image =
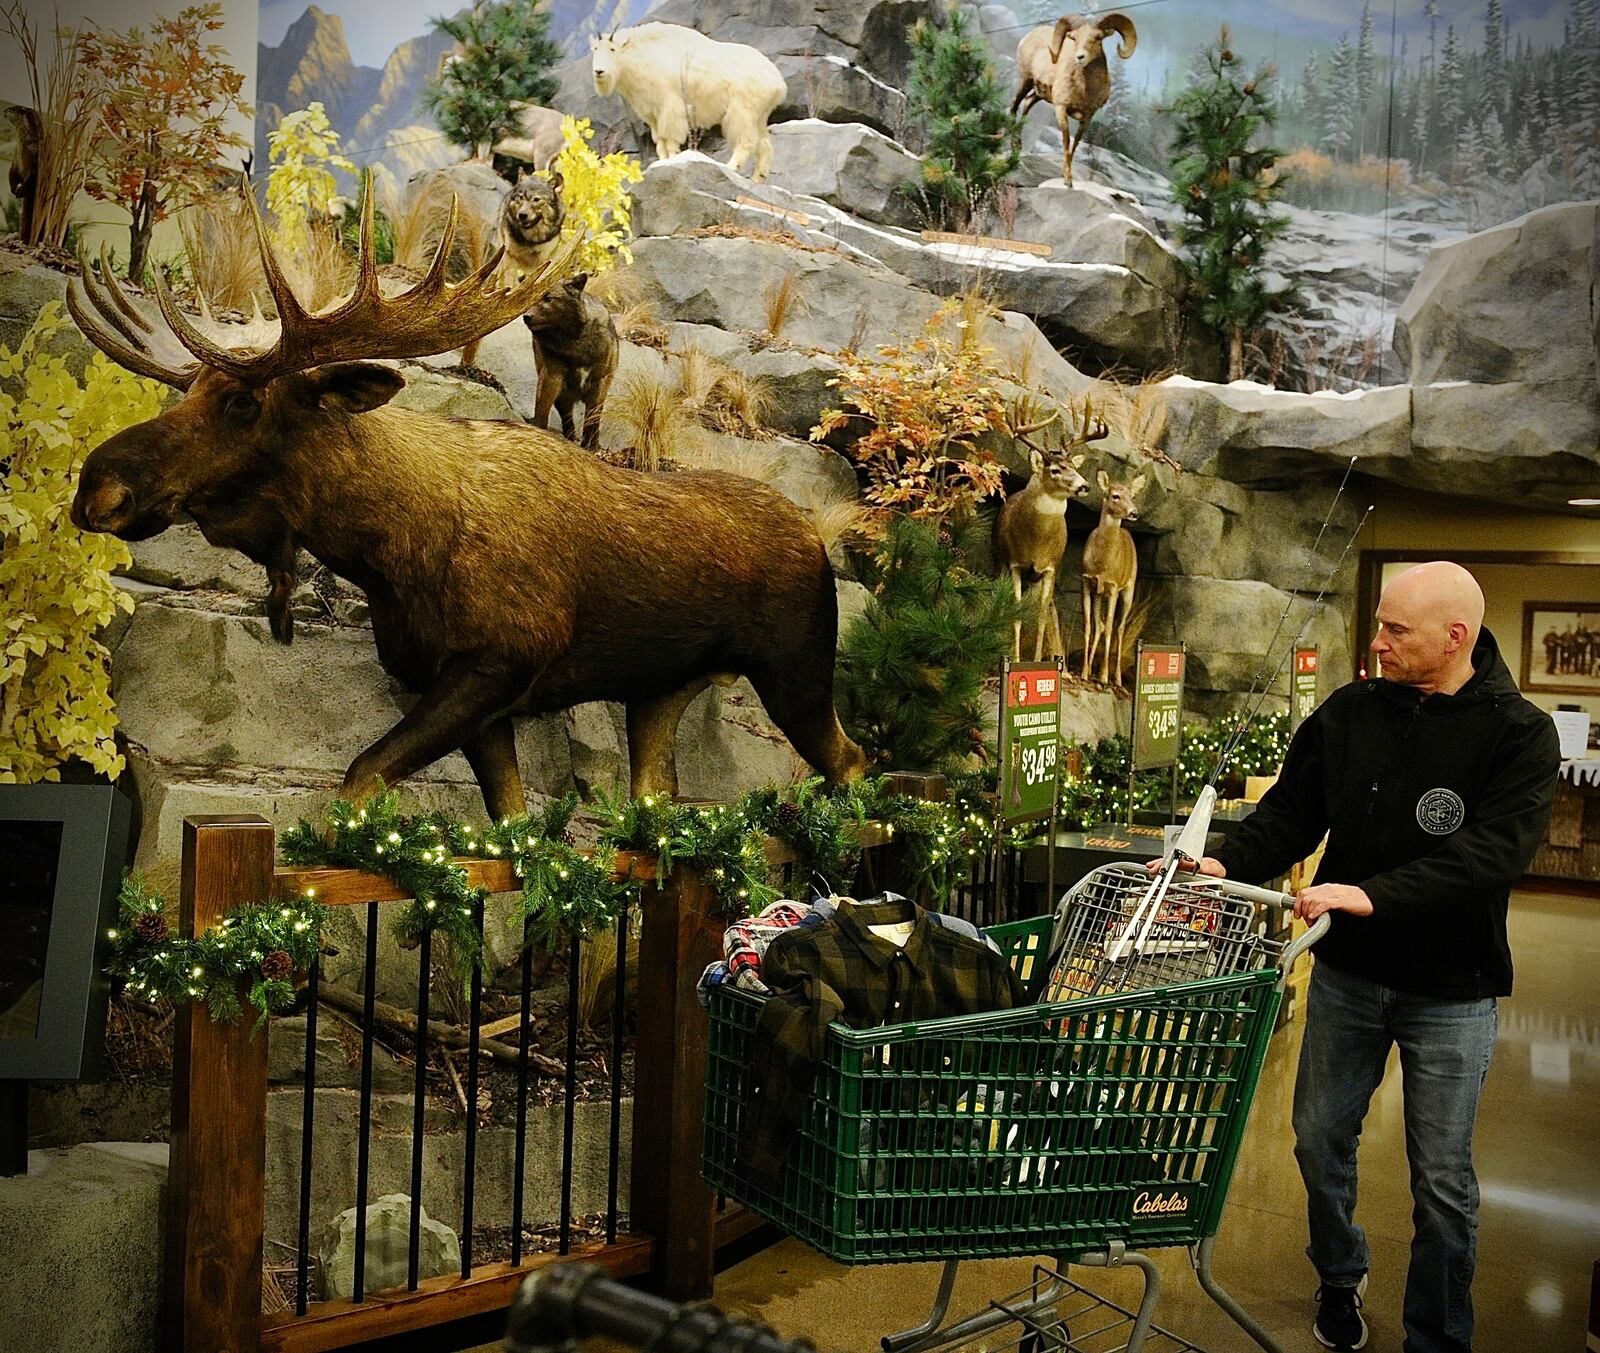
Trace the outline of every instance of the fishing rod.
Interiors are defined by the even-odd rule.
[[[1316,553],[1335,512],[1355,461],[1351,459],[1312,548],[1300,584],[1290,595],[1246,697],[1247,712],[1220,751],[1216,765],[1179,834],[1122,930],[1106,947],[1105,960],[1118,963],[1130,946],[1142,955],[1164,899],[1180,869],[1194,872],[1203,857],[1217,798],[1216,784],[1250,725],[1254,722],[1289,658],[1298,647],[1374,507],[1369,503],[1325,578],[1300,627],[1269,677],[1261,681],[1276,640],[1316,561]]]

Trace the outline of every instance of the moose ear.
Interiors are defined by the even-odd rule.
[[[1097,471],[1096,478],[1096,483],[1102,491],[1107,491],[1109,486],[1109,480],[1106,472],[1103,468]]]
[[[356,414],[367,412],[386,404],[405,387],[405,380],[393,369],[366,362],[345,362],[317,368],[306,373],[308,401],[325,410]]]

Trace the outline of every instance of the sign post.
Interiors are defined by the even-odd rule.
[[[1291,678],[1289,716],[1289,732],[1291,736],[1318,705],[1318,649],[1314,647],[1296,647]]]
[[[1137,645],[1132,710],[1131,748],[1125,825],[1133,825],[1135,775],[1140,770],[1169,767],[1172,771],[1171,817],[1176,818],[1179,753],[1180,755],[1186,645],[1150,645],[1141,642]]]
[[[1060,738],[1061,662],[1020,664],[1008,659],[1003,668],[999,747],[997,863],[1004,861],[1003,841],[1006,829],[1018,823],[1047,819],[1047,894],[1053,907],[1054,856],[1059,797],[1058,765]],[[1000,914],[1003,895],[1002,869],[996,868],[996,913]]]

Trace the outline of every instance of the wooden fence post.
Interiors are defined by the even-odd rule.
[[[213,1023],[203,1005],[180,1005],[175,1025],[165,1282],[170,1353],[255,1353],[259,1349],[264,1219],[267,1039],[264,1028],[252,1035],[254,1021],[248,1009],[235,1023]],[[184,821],[180,915],[181,934],[191,935],[213,926],[232,905],[272,899],[275,841],[272,826],[256,816],[198,816]]]
[[[630,1212],[632,1230],[654,1239],[653,1285],[673,1300],[703,1299],[711,1294],[715,1255],[713,1197],[700,1174],[708,1021],[696,998],[696,984],[705,966],[721,957],[725,922],[714,892],[695,869],[679,864],[665,882],[642,892],[643,920],[639,945]]]

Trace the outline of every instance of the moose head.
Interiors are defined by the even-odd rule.
[[[712,473],[647,476],[609,466],[544,430],[511,423],[448,418],[390,403],[406,384],[400,372],[375,362],[449,352],[519,318],[568,273],[584,237],[576,233],[541,270],[506,288],[499,285],[500,251],[458,284],[445,278],[458,216],[454,202],[434,259],[418,285],[392,299],[381,294],[373,246],[373,192],[363,194],[357,281],[347,301],[316,315],[301,306],[274,257],[253,199],[246,195],[279,325],[272,340],[236,349],[201,331],[156,279],[163,331],[125,293],[103,258],[69,286],[68,308],[87,337],[122,366],[184,392],[157,417],[115,435],[87,456],[71,515],[78,527],[142,540],[188,512],[208,539],[265,564],[273,578],[273,632],[287,639],[287,587],[297,546],[366,592],[380,662],[417,700],[401,721],[349,765],[342,792],[358,799],[461,748],[496,818],[525,811],[511,718],[603,699],[625,704],[633,792],[676,792],[675,735],[679,715],[710,680],[747,675],[773,720],[810,763],[836,782],[862,773],[862,752],[841,732],[831,699],[838,610],[828,555],[808,518],[773,489]]]

